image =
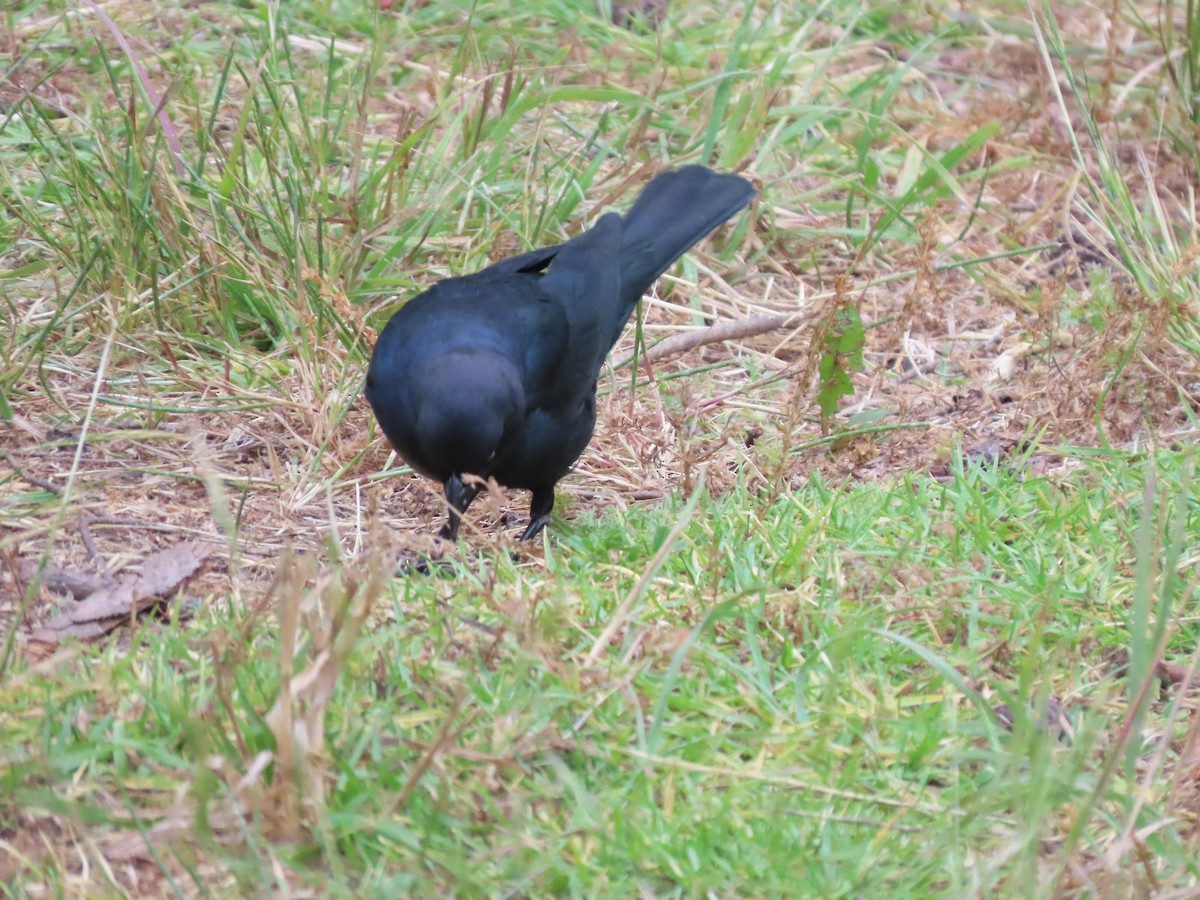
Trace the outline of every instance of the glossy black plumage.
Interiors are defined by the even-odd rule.
[[[521,539],[533,538],[550,519],[555,486],[590,442],[596,419],[596,382],[600,369],[642,295],[684,252],[748,203],[755,191],[745,179],[693,165],[654,177],[625,216],[609,212],[587,231],[566,242],[506,259],[472,275],[445,279],[400,307],[381,333],[369,365],[365,392],[383,431],[403,459],[419,473],[442,482],[451,513],[442,535],[455,538],[461,517],[478,491],[461,477],[468,473],[532,492],[530,522]]]

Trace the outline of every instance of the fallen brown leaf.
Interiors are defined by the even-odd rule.
[[[31,635],[32,641],[54,645],[65,638],[94,639],[99,637],[169,596],[198,571],[212,553],[212,547],[196,542],[180,542],[146,559],[140,574],[123,576],[113,584],[95,591],[69,611],[48,621]]]
[[[47,565],[41,572],[41,585],[57,593],[68,593],[78,600],[82,600],[90,595],[103,589],[110,588],[114,583],[113,577],[106,573],[95,573],[75,568],[64,568],[54,565]],[[30,582],[38,576],[39,564],[34,560],[23,560],[20,566],[21,576]]]

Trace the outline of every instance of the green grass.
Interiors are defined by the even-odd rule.
[[[340,896],[1119,896],[1192,891],[1200,881],[1194,766],[1198,515],[1193,448],[1200,341],[1194,198],[1172,178],[1195,184],[1193,30],[1157,34],[1150,10],[1121,6],[1119,26],[1141,29],[1133,45],[1099,46],[1090,6],[962,14],[905,4],[675,4],[659,31],[617,29],[587,3],[397,3],[390,13],[356,2],[104,4],[127,51],[100,17],[58,1],[11,4],[0,16],[14,52],[0,68],[0,878],[11,895],[314,894]],[[557,520],[541,547],[514,557],[481,499],[443,572],[394,575],[397,555],[432,524],[428,499],[385,450],[358,393],[374,334],[402,297],[505,253],[563,238],[632,196],[653,170],[690,161],[744,171],[762,188],[755,208],[690,256],[645,304],[644,339],[760,311],[798,316],[798,332],[656,367],[654,383],[622,371],[602,385],[596,453],[565,483]],[[161,615],[41,659],[27,629],[71,603],[42,587],[27,566],[89,564],[134,571],[153,550],[188,537],[220,548],[210,570]],[[991,379],[989,364],[1021,340],[1034,346],[1009,379]],[[1056,254],[1068,238],[1101,262],[1077,274]],[[985,465],[971,446],[994,437],[1005,449]],[[1070,719],[1069,736],[1045,721],[1060,706]],[[1113,99],[1139,115],[1118,128]]]
[[[744,489],[716,498],[705,495],[599,665],[583,664],[592,642],[682,513],[682,503],[581,521],[563,535],[545,572],[471,554],[453,578],[395,582],[340,680],[327,725],[327,803],[313,812],[314,834],[298,845],[271,845],[253,816],[236,854],[204,833],[202,811],[228,795],[222,776],[274,745],[261,714],[279,690],[278,631],[271,620],[235,605],[209,606],[184,630],[169,622],[142,627],[127,647],[96,648],[56,677],[23,673],[5,690],[6,732],[12,748],[4,783],[12,806],[109,821],[127,805],[148,816],[147,800],[170,801],[182,784],[201,818],[182,857],[218,853],[246,891],[271,889],[270,857],[304,872],[314,863],[352,889],[488,895],[499,889],[537,895],[791,893],[815,896],[1038,891],[1047,830],[1057,817],[1087,816],[1073,852],[1101,853],[1114,822],[1142,828],[1170,814],[1161,784],[1135,814],[1130,771],[1102,772],[1125,715],[1122,680],[1107,659],[1138,652],[1138,525],[1188,503],[1186,543],[1196,544],[1194,496],[1178,455],[1103,459],[1071,483],[967,468],[946,484],[909,480],[837,491],[817,481],[766,508]],[[1145,839],[1165,878],[1195,878],[1195,859],[1173,828]],[[1198,626],[1178,588],[1161,601],[1171,656],[1195,648]],[[450,750],[399,805],[412,769],[448,723],[455,735]],[[1051,693],[1073,709],[1074,740],[1061,742],[1038,723]],[[1016,712],[1012,734],[998,727],[990,709],[1003,701]],[[1138,488],[1153,472],[1160,510]],[[492,622],[495,638],[464,624],[459,617]],[[1166,716],[1177,700],[1153,700],[1150,716]],[[519,606],[515,615],[496,610],[496,596]],[[1155,737],[1134,733],[1139,756]]]

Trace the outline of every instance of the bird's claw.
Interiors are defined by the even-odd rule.
[[[519,539],[520,541],[525,542],[529,541],[537,537],[542,530],[551,522],[552,516],[549,514],[533,518]]]

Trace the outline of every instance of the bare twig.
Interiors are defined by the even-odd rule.
[[[720,321],[706,328],[672,335],[649,349],[639,357],[639,363],[651,363],[684,353],[697,347],[710,344],[744,339],[784,328],[796,322],[799,318],[794,315],[761,315],[741,319]],[[614,363],[615,368],[620,368],[628,364],[635,354],[630,352]]]
[[[105,562],[99,551],[92,533],[90,527],[92,520],[90,516],[85,515],[80,518],[77,524],[77,528],[79,532],[90,559],[94,561],[99,560],[102,564]]]
[[[5,460],[21,479],[35,486],[54,494],[60,498],[62,495],[62,490],[50,482],[30,473],[21,466],[13,459],[11,454],[5,451],[0,451]]]

